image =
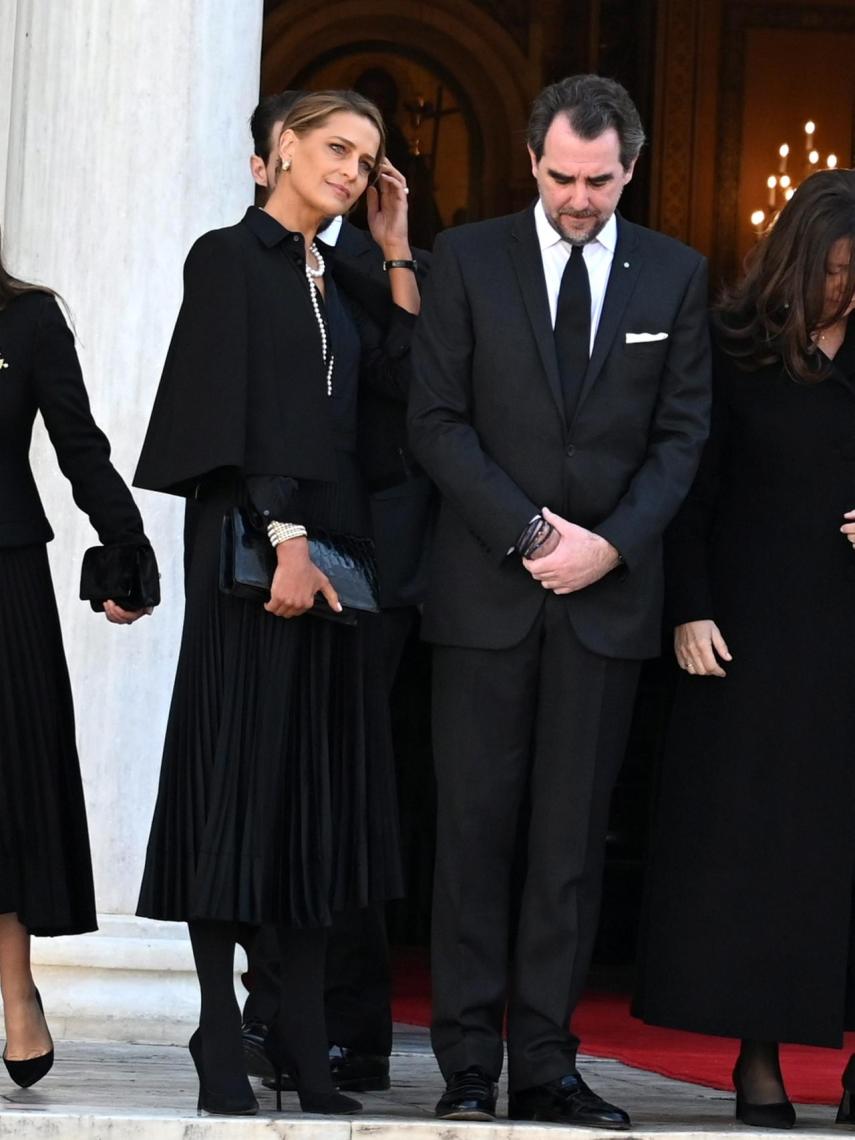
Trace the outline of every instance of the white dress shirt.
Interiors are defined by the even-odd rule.
[[[591,332],[589,356],[592,352],[601,315],[617,239],[617,222],[613,213],[597,237],[582,247],[583,254],[589,278],[591,297]],[[547,220],[542,202],[538,200],[534,210],[535,221],[543,266],[553,329],[555,325],[558,296],[562,276],[571,253],[571,244],[562,238]]]

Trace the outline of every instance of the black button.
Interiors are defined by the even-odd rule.
[[[298,243],[302,241],[302,237],[298,234],[294,234],[291,239],[293,243]]]
[[[571,457],[575,455],[576,451],[575,445],[571,444],[568,444],[565,450],[566,457]]]

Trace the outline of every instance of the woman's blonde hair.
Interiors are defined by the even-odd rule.
[[[381,137],[372,174],[372,179],[385,156],[386,131],[381,113],[373,102],[353,90],[324,90],[315,92],[308,92],[298,98],[288,111],[282,125],[282,131],[289,129],[301,137],[323,126],[332,115],[342,112],[354,113],[368,119],[376,128]]]

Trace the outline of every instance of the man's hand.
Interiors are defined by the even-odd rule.
[[[725,641],[717,625],[711,620],[698,620],[678,625],[674,630],[674,646],[676,658],[681,668],[692,675],[725,677],[726,673],[719,663],[718,657],[730,663],[732,657]]]
[[[271,586],[271,599],[264,607],[269,613],[285,618],[297,617],[312,608],[317,593],[321,592],[333,610],[340,613],[341,607],[335,590],[327,577],[310,559],[307,540],[303,538],[293,538],[276,545],[277,565]]]
[[[523,565],[543,587],[561,595],[579,590],[597,581],[619,564],[619,552],[605,539],[582,527],[575,525],[544,507],[542,517],[552,525],[559,536],[558,543],[551,552],[532,559],[523,559]]]

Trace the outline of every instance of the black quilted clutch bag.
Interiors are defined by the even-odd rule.
[[[369,539],[311,529],[308,536],[310,559],[329,579],[336,591],[343,608],[342,613],[335,613],[320,594],[309,614],[348,624],[356,624],[358,612],[379,613],[379,592],[373,542]],[[265,531],[254,526],[246,511],[236,507],[227,512],[223,519],[221,538],[219,584],[222,591],[233,596],[264,602],[270,598],[270,586],[276,566],[276,555]]]

